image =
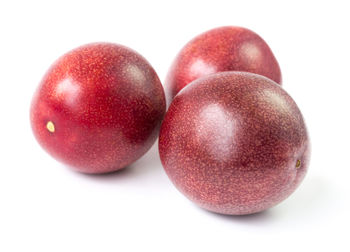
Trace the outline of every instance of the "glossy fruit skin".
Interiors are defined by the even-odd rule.
[[[238,215],[256,213],[272,207],[286,198],[296,189],[304,177],[308,168],[310,147],[306,128],[302,115],[294,101],[279,85],[267,78],[259,75],[243,72],[222,72],[201,78],[193,82],[181,91],[175,98],[170,106],[162,123],[159,139],[159,153],[164,168],[171,181],[186,196],[201,207],[211,211],[223,214]]]
[[[213,29],[203,33],[193,39],[181,49],[169,70],[165,83],[165,87],[168,105],[182,88],[196,79],[209,74],[226,71],[247,71],[265,76],[280,84],[282,83],[281,71],[278,62],[266,42],[258,35],[252,31],[245,28],[230,26],[226,26]]]
[[[52,65],[43,78],[32,100],[30,115],[32,129],[36,138],[43,148],[55,158],[80,172],[87,173],[103,173],[112,172],[123,168],[139,158],[150,148],[157,138],[160,124],[165,112],[165,97],[163,88],[156,73],[149,63],[138,53],[126,47],[110,43],[94,43],[79,47],[62,56]]]

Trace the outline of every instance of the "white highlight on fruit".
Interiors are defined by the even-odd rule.
[[[241,59],[242,60],[247,60],[252,63],[256,62],[260,62],[260,58],[262,57],[261,50],[253,43],[244,43],[240,48],[239,53],[240,51]]]
[[[290,104],[287,103],[286,99],[285,99],[281,96],[277,94],[272,90],[268,90],[268,89],[263,91],[263,95],[264,99],[266,99],[274,106],[272,106],[274,109],[279,111],[283,113],[286,113],[291,110]]]
[[[126,65],[128,66],[124,69],[124,73],[128,75],[128,78],[126,79],[130,79],[129,78],[133,80],[133,84],[137,86],[141,86],[142,87],[146,81],[145,75],[144,71],[137,66],[135,65]]]
[[[223,107],[218,104],[210,104],[204,108],[201,112],[197,121],[196,130],[196,136],[198,141],[210,154],[214,156],[216,160],[220,160],[224,161],[230,157],[232,148],[231,143],[232,145],[234,134],[235,122],[232,120]]]
[[[80,86],[71,79],[70,78],[66,78],[58,84],[55,91],[56,91],[57,96],[62,97],[62,98],[67,104],[68,105],[72,105],[75,103],[76,99],[80,92]]]
[[[205,75],[211,74],[217,72],[216,67],[211,65],[210,65],[202,60],[198,59],[196,59],[196,62],[191,65],[190,72],[192,76],[192,77],[197,78],[202,76]]]
[[[125,79],[130,81],[127,82],[130,84],[128,88],[133,90],[138,93],[142,93],[148,96],[148,95],[152,95],[151,91],[153,90],[147,87],[148,82],[146,77],[148,73],[143,69],[140,67],[136,65],[126,65],[123,69],[123,74]]]

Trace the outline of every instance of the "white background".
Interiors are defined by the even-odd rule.
[[[189,1],[99,1],[0,1],[0,8],[0,245],[0,251],[245,251],[349,251],[350,198],[350,167],[349,163],[350,135],[349,111],[350,105],[350,49],[349,8],[344,1]],[[75,173],[53,159],[40,148],[32,135],[29,122],[29,108],[31,97],[42,76],[55,59],[70,49],[89,42],[104,41],[119,43],[135,49],[150,61],[162,81],[173,59],[182,46],[196,35],[209,29],[225,25],[244,26],[258,33],[268,42],[280,64],[283,76],[283,85],[299,105],[308,125],[313,148],[310,168],[305,180],[296,192],[281,204],[265,212],[249,216],[231,217],[213,214],[198,208],[177,191],[166,176],[160,164],[156,145],[141,159],[123,171],[103,176],[89,176]]]

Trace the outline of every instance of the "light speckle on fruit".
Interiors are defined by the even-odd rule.
[[[195,37],[183,47],[175,59],[170,69],[166,78],[165,85],[168,98],[168,105],[171,101],[180,90],[193,81],[201,77],[218,72],[233,71],[241,71],[254,73],[265,76],[277,83],[281,84],[282,80],[280,68],[276,59],[266,42],[257,34],[250,30],[240,27],[226,26],[216,28],[205,32]]]
[[[217,73],[195,80],[180,92],[173,100],[162,123],[159,138],[159,152],[161,161],[167,174],[176,187],[188,198],[201,207],[217,213],[237,215],[256,213],[272,207],[285,199],[296,189],[303,179],[307,171],[310,152],[307,131],[301,112],[291,97],[278,85],[268,78],[252,73],[234,71]]]
[[[150,64],[139,53],[121,45],[109,43],[93,43],[76,48],[59,58],[50,68],[44,76],[33,98],[30,113],[31,123],[34,135],[43,148],[56,159],[64,163],[77,171],[87,173],[103,173],[112,172],[123,168],[135,161],[147,152],[157,138],[159,126],[165,112],[165,100],[163,88],[156,73]]]
[[[55,131],[55,126],[52,121],[48,121],[50,122],[47,122],[46,126],[49,132],[54,133]]]

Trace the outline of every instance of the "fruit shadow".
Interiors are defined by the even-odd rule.
[[[248,224],[259,224],[267,222],[271,222],[274,218],[273,212],[272,209],[269,209],[264,211],[256,213],[245,215],[226,215],[212,212],[204,210],[209,215],[213,216],[213,217],[221,219],[225,221],[229,221],[237,223]]]
[[[292,218],[297,222],[302,222],[305,218],[310,219],[314,218],[315,214],[316,213],[320,214],[320,208],[324,211],[328,211],[327,207],[331,204],[334,203],[330,193],[329,183],[325,179],[318,177],[312,177],[307,179],[300,190],[298,190],[288,198],[274,207],[261,212],[247,215],[224,215],[207,211],[205,212],[214,217],[225,221],[229,221],[245,225],[260,226],[262,227],[274,225]]]
[[[330,210],[330,206],[336,205],[338,204],[337,199],[333,198],[334,190],[331,181],[328,181],[327,178],[314,176],[315,177],[306,178],[302,183],[299,189],[294,193],[284,202],[276,206],[275,208],[279,215],[284,215],[288,217],[291,214],[300,215],[309,219],[313,218],[316,213],[321,215],[323,211],[327,212]]]
[[[111,181],[122,180],[131,178],[136,179],[141,176],[153,176],[155,172],[162,173],[162,168],[158,152],[158,143],[156,142],[146,154],[138,160],[132,164],[120,170],[114,172],[102,174],[82,174],[91,179],[99,181]]]

